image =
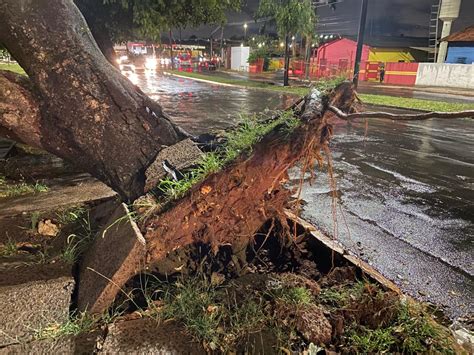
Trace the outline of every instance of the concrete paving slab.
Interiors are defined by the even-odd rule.
[[[108,334],[103,345],[102,352],[106,354],[115,354],[119,353],[130,354],[165,354],[169,355],[180,354],[205,354],[206,352],[201,345],[193,341],[189,336],[184,333],[182,329],[173,323],[165,322],[161,324],[150,318],[141,319],[117,323],[110,326]]]
[[[43,355],[56,354],[92,354],[96,352],[97,344],[101,337],[99,332],[80,334],[79,336],[72,336],[56,339],[45,339],[19,344],[11,345],[0,349],[0,355],[31,354]]]
[[[203,155],[202,151],[189,139],[185,139],[185,140],[164,149],[158,154],[155,160],[146,171],[146,176],[145,193],[156,187],[160,179],[163,179],[167,174],[161,163],[165,160],[169,161],[176,169],[183,170],[191,167],[199,162],[199,160]]]
[[[32,227],[32,222],[34,218],[38,223],[40,219],[54,219],[57,212],[76,206],[86,205],[91,206],[99,204],[104,201],[115,199],[117,194],[111,189],[104,184],[87,174],[78,174],[80,175],[68,176],[45,181],[50,190],[42,192],[0,200],[0,244],[10,241],[23,242],[31,241]]]
[[[67,321],[71,299],[75,283],[71,273],[71,267],[63,264],[35,265],[19,265],[15,263],[9,266],[4,263],[0,272],[0,303],[2,310],[2,317],[0,323],[0,347],[12,344],[21,343],[33,340],[38,331],[53,324],[60,324]]]

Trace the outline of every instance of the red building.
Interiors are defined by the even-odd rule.
[[[321,77],[327,77],[343,75],[347,75],[348,78],[352,76],[355,61],[357,46],[356,42],[346,38],[343,38],[323,44],[318,48],[316,58],[313,58],[311,67],[317,72],[311,72],[312,76]],[[370,46],[364,45],[363,47],[361,60],[364,64],[368,59],[370,50]]]
[[[406,37],[381,37],[367,38],[363,48],[360,66],[359,80],[377,81],[380,80],[379,74],[381,66],[385,65],[385,75],[384,82],[388,83],[397,84],[414,85],[418,66],[417,62],[425,60],[426,54],[421,46],[427,43],[426,38]],[[314,78],[344,76],[350,80],[353,76],[353,71],[357,47],[357,42],[348,38],[342,38],[324,44],[319,47],[311,60],[310,70],[310,75]]]

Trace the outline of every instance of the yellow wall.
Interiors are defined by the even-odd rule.
[[[369,56],[368,60],[375,62],[400,62],[398,61],[411,62],[416,60],[411,53],[407,49],[401,48],[380,48],[372,47],[370,49]]]
[[[283,68],[283,62],[277,59],[273,59],[271,60],[270,61],[268,70],[271,71],[275,71],[279,69]]]

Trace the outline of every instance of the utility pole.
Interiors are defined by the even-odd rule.
[[[170,28],[169,32],[169,36],[170,52],[170,59],[171,67],[173,70],[173,53],[172,36],[172,32]]]
[[[358,34],[357,47],[355,62],[354,69],[353,83],[355,88],[357,89],[359,79],[360,63],[362,55],[363,46],[366,21],[368,4],[368,0],[362,0],[361,12],[360,19]]]
[[[223,42],[224,30],[224,26],[221,27],[220,45],[220,54],[221,60],[219,62],[219,69],[224,60],[224,53]]]
[[[289,66],[290,62],[289,47],[289,34],[287,33],[285,37],[285,52],[284,79],[284,86],[289,86]]]

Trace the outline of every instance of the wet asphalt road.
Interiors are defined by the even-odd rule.
[[[331,145],[337,194],[336,224],[333,217],[331,186],[326,171],[317,171],[315,183],[306,182],[301,196],[305,202],[302,216],[339,241],[354,253],[368,262],[412,296],[444,306],[447,314],[452,317],[474,312],[474,204],[474,122],[470,120],[434,120],[415,122],[396,122],[374,119],[369,122],[367,134],[363,123],[335,122],[335,136]],[[295,97],[270,92],[233,88],[198,82],[187,79],[158,76],[138,77],[137,84],[159,102],[176,121],[192,133],[201,133],[232,124],[241,112],[253,112],[287,106]],[[297,167],[292,174],[293,179],[298,179]]]
[[[453,318],[473,312],[474,286],[474,125],[472,120],[433,120],[422,122],[395,122],[384,120],[371,120],[365,135],[365,124],[350,124],[340,121],[336,122],[334,139],[331,145],[337,194],[336,223],[334,223],[332,201],[333,195],[327,171],[318,171],[313,185],[305,184],[301,197],[306,203],[301,216],[316,225],[327,234],[335,237],[350,250],[369,263],[411,295],[446,307],[446,313]]]
[[[238,121],[239,115],[260,112],[266,109],[282,109],[291,105],[296,100],[295,96],[283,94],[228,87],[214,84],[210,84],[182,78],[167,76],[155,73],[139,75],[133,81],[149,95],[161,104],[165,111],[179,124],[189,131],[195,134],[206,133],[210,130],[226,128]]]

